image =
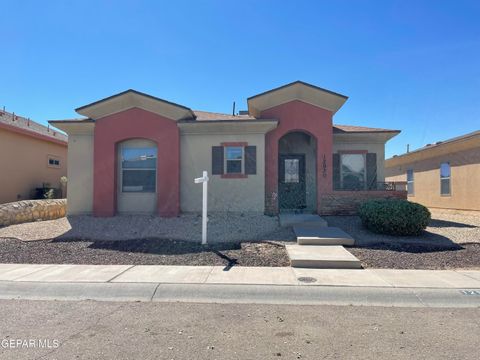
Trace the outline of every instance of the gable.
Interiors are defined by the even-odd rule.
[[[297,81],[278,88],[256,95],[247,99],[249,114],[255,116],[259,116],[263,111],[285,103],[297,100],[328,110],[333,114],[338,111],[348,98],[346,96],[306,83],[299,81]]]
[[[193,111],[187,107],[177,104],[130,89],[126,91],[78,108],[77,107],[76,112],[89,118],[95,120],[120,112],[133,108],[139,108],[157,114],[174,121],[185,119],[191,119],[195,117]]]

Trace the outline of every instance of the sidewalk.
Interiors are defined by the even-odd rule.
[[[286,267],[233,267],[229,269],[219,266],[167,266],[145,265],[70,265],[26,264],[0,264],[0,282],[31,283],[122,283],[185,284],[263,285],[306,286],[376,287],[385,288],[426,288],[449,289],[480,289],[480,270],[405,270],[383,269],[348,270],[338,269],[305,269]]]

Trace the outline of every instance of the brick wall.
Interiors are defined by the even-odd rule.
[[[367,200],[374,199],[389,199],[393,198],[400,199],[407,199],[407,191],[335,191],[331,193],[321,195],[319,211],[320,215],[355,215],[360,204]]]

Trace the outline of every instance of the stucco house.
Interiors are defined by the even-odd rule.
[[[347,100],[346,96],[299,81],[247,98],[248,110],[233,115],[191,110],[187,107],[132,90],[123,92],[81,107],[75,110],[85,118],[49,121],[53,125],[69,134],[68,171],[69,183],[68,214],[93,214],[97,216],[111,216],[124,213],[155,213],[163,217],[175,216],[182,212],[196,212],[201,210],[202,186],[195,185],[193,180],[207,170],[211,179],[209,186],[209,211],[224,211],[258,212],[272,215],[284,211],[298,210],[323,214],[352,212],[359,201],[372,197],[406,197],[406,191],[397,191],[384,181],[384,148],[387,141],[400,132],[393,130],[332,124],[332,118]]]
[[[386,175],[389,181],[408,182],[408,199],[422,204],[431,208],[480,211],[480,162],[480,130],[457,137],[427,145],[421,148],[386,160]]]
[[[47,184],[52,188],[61,189],[60,178],[67,175],[67,136],[62,133],[17,114],[9,112],[3,109],[0,113],[0,204],[33,198],[36,188],[40,188]]]

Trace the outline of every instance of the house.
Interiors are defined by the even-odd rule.
[[[164,217],[175,216],[182,212],[201,212],[202,187],[194,184],[194,179],[207,170],[211,179],[209,187],[209,211],[226,211],[259,212],[272,215],[282,211],[299,210],[324,214],[353,212],[358,202],[370,197],[406,197],[406,193],[386,187],[384,180],[384,148],[387,141],[400,131],[353,126],[332,125],[332,117],[346,101],[348,97],[299,81],[248,98],[248,110],[233,115],[191,110],[187,107],[132,90],[126,91],[78,108],[77,112],[86,118],[49,121],[69,134],[68,174],[69,180],[68,214],[93,214],[97,216],[112,216],[118,213],[156,213]]]
[[[35,196],[35,189],[47,186],[60,189],[60,178],[67,175],[67,136],[57,131],[28,119],[6,111],[3,108],[0,112],[0,203],[12,202],[24,199],[29,199]]]
[[[406,181],[408,189],[408,199],[422,204],[428,207],[433,208],[464,210],[480,210],[480,130],[465,135],[427,145],[419,149],[386,160],[386,176],[388,181]]]

